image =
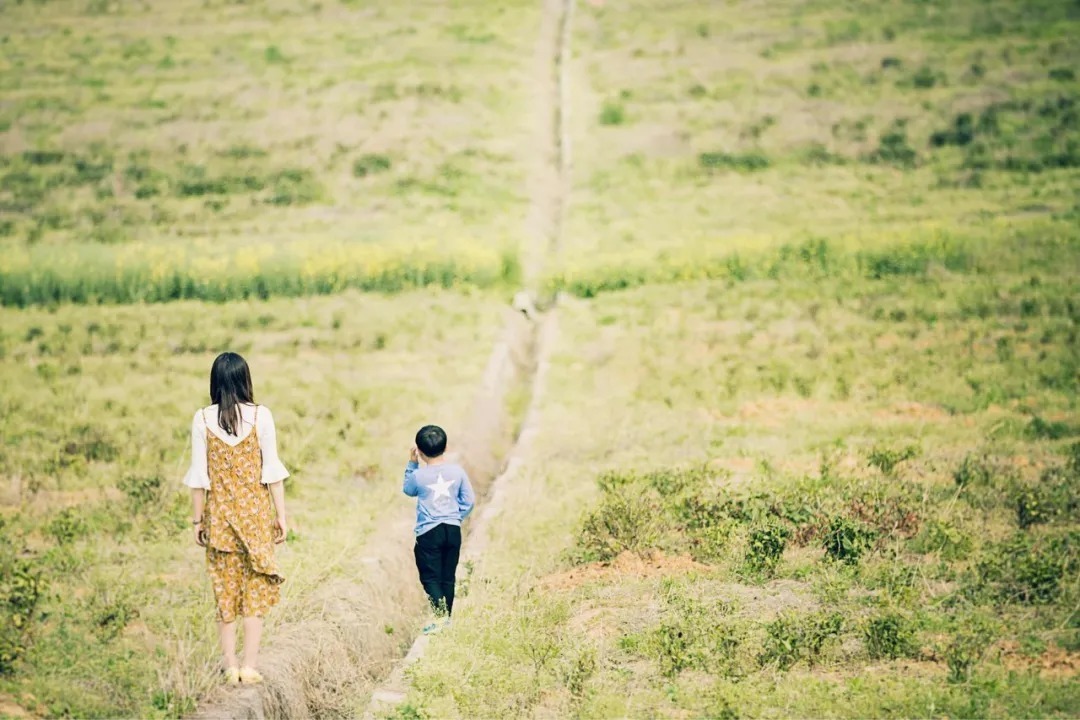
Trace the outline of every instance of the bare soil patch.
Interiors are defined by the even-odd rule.
[[[709,570],[708,566],[697,562],[687,555],[669,556],[660,551],[654,551],[642,556],[629,551],[624,551],[611,561],[591,563],[547,576],[541,580],[540,587],[551,590],[568,590],[576,588],[587,583],[617,582],[628,577],[647,578],[679,574],[702,570]]]

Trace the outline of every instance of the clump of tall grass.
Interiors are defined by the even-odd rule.
[[[296,242],[280,246],[237,245],[230,247],[212,246],[208,241],[189,244],[135,244],[116,247],[72,245],[59,252],[56,247],[34,247],[5,251],[0,259],[0,304],[14,306],[65,303],[107,303],[162,302],[185,299],[224,300],[329,294],[352,288],[390,293],[420,287],[489,287],[513,284],[519,274],[518,262],[512,253],[501,248],[420,244],[414,247],[390,247],[372,244]],[[291,186],[282,188],[283,194],[296,190]]]
[[[624,253],[617,258],[592,258],[579,262],[569,261],[547,280],[548,289],[588,298],[599,294],[646,285],[720,279],[735,282],[793,277],[886,279],[892,277],[924,278],[937,268],[956,273],[980,274],[1002,268],[1046,261],[1047,249],[1035,251],[1036,243],[1051,243],[1060,257],[1075,256],[1080,249],[1077,232],[1058,223],[1006,226],[1001,231],[979,237],[961,230],[935,228],[875,239],[872,243],[865,238],[812,238],[796,244],[771,245],[766,238],[757,243],[766,249],[739,252],[705,244],[659,255],[646,250],[640,254]]]

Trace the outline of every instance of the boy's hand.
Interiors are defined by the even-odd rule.
[[[410,462],[414,462],[419,463],[419,456],[417,447],[415,445],[410,448]]]

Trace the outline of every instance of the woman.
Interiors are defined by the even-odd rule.
[[[228,683],[260,683],[263,677],[256,671],[263,616],[278,602],[283,579],[274,557],[274,544],[284,542],[287,533],[283,481],[289,474],[277,456],[275,430],[270,410],[255,404],[248,365],[240,355],[228,351],[218,356],[212,366],[210,382],[211,405],[196,412],[192,422],[192,464],[183,482],[192,491],[195,543],[206,548],[208,569],[216,601],[219,634]],[[238,664],[236,650],[236,618],[243,617],[245,643],[242,666]]]

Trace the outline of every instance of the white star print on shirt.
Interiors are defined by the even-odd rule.
[[[454,484],[444,479],[442,473],[439,473],[436,478],[436,482],[428,487],[436,492],[435,493],[432,499],[437,500],[442,497],[450,499],[450,495],[449,488]]]

